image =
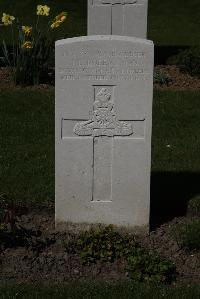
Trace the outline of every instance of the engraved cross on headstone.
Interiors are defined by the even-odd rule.
[[[92,194],[92,201],[112,201],[112,163],[113,151],[114,137],[128,137],[135,134],[131,119],[128,121],[118,120],[114,110],[114,86],[94,86],[94,97],[93,110],[89,113],[90,115],[89,120],[85,121],[77,120],[73,119],[74,124],[73,129],[74,137],[83,136],[93,139],[93,171]],[[69,120],[62,119],[63,123]],[[63,130],[63,124],[62,125],[62,132]]]
[[[125,6],[130,5],[134,5],[138,4],[138,0],[100,0],[101,5],[106,5],[111,6],[111,33],[109,34],[114,35],[122,35],[124,34],[123,29],[124,31],[125,10]]]

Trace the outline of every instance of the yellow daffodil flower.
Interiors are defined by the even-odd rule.
[[[67,12],[62,12],[57,16],[56,15],[55,20],[58,21],[64,22],[67,16]]]
[[[58,16],[55,17],[55,18],[52,24],[51,23],[51,28],[53,29],[57,28],[65,21],[67,17],[67,13],[65,12],[60,13]]]
[[[0,231],[2,231],[6,229],[6,224],[2,223],[0,223]]]
[[[38,5],[37,8],[37,15],[45,16],[49,16],[50,9],[51,8],[46,5]]]
[[[26,36],[30,36],[32,33],[32,27],[28,26],[22,26],[22,30],[25,35]]]
[[[30,41],[26,41],[22,44],[22,48],[25,49],[32,49],[33,47],[32,43]]]
[[[59,27],[61,23],[57,21],[58,22],[54,22],[51,24],[51,28],[54,29]]]
[[[3,13],[2,20],[2,22],[5,26],[12,25],[12,24],[15,19],[15,17],[5,13]]]

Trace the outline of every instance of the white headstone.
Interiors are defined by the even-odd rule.
[[[56,177],[56,222],[95,223],[100,223],[130,226],[148,226],[149,222],[150,196],[151,136],[153,79],[153,42],[141,39],[116,36],[90,36],[57,41],[56,46]]]
[[[146,38],[147,34],[147,20],[148,4],[148,0],[88,0],[88,35],[117,35],[130,36],[142,38]]]

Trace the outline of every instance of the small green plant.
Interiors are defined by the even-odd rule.
[[[71,253],[72,247],[74,252],[78,253],[80,257],[83,264],[97,263],[97,261],[106,262],[112,262],[116,259],[123,257],[127,257],[132,251],[136,246],[136,244],[134,236],[127,234],[121,234],[113,229],[112,225],[104,227],[104,228],[100,226],[99,228],[90,230],[82,233],[77,237],[76,242],[73,238],[72,244],[70,241],[66,246],[66,250]]]
[[[188,216],[200,217],[200,195],[198,195],[193,198],[189,200],[187,208],[187,212]]]
[[[200,248],[200,219],[193,219],[192,221],[186,224],[177,224],[173,229],[172,233],[177,242],[177,243],[180,248],[184,247],[190,250],[199,250]]]
[[[157,253],[153,252],[149,252],[143,249],[139,248],[138,248],[132,252],[132,255],[128,256],[126,270],[127,271],[129,276],[132,280],[140,282],[144,282],[169,283],[175,279],[176,269],[174,263],[164,258],[160,257]]]
[[[161,71],[155,71],[154,74],[154,83],[161,85],[170,85],[168,84],[172,81],[168,74],[165,73]]]
[[[53,53],[55,37],[54,31],[66,20],[67,14],[66,12],[62,12],[54,18],[52,18],[50,8],[46,5],[38,5],[36,12],[37,17],[34,25],[23,25],[18,18],[5,13],[3,13],[1,25],[11,27],[12,45],[12,49],[11,54],[4,40],[3,43],[3,55],[4,53],[3,62],[9,68],[15,84],[23,85],[33,85],[41,83],[41,79],[48,71],[48,64],[51,53]],[[17,44],[15,41],[17,36]]]
[[[180,71],[188,73],[193,76],[195,76],[200,77],[200,46],[195,46],[197,47],[193,47],[180,52],[174,59],[174,63],[177,64],[180,70]]]
[[[2,194],[0,196],[1,201],[0,204],[0,249],[3,250],[4,248],[16,246],[14,245],[21,243],[21,240],[23,236],[23,234],[19,234],[16,224],[16,209],[12,200],[8,199],[6,195]]]
[[[1,227],[0,231],[3,231],[8,228],[10,230],[14,230],[15,228],[16,217],[15,214],[15,209],[13,201],[7,198],[8,197],[4,194],[0,194],[0,227]]]

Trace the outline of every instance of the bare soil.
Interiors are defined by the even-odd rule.
[[[128,280],[127,274],[124,269],[125,265],[125,260],[118,260],[113,263],[99,263],[88,266],[82,264],[78,254],[68,254],[66,251],[66,244],[68,240],[78,233],[80,229],[72,225],[64,232],[57,231],[54,227],[54,209],[42,209],[24,213],[17,217],[17,224],[28,236],[28,245],[14,246],[9,246],[9,248],[4,248],[0,253],[1,268],[0,275],[0,282],[38,282],[42,280],[59,282],[76,279],[83,279],[87,278],[92,279],[119,280]],[[176,263],[178,275],[176,280],[181,281],[185,280],[190,281],[196,281],[200,282],[200,251],[189,252],[184,249],[180,249],[171,235],[171,230],[174,225],[178,223],[184,223],[189,220],[186,218],[177,218],[172,221],[161,226],[146,236],[142,235],[136,237],[143,248],[156,250],[161,255],[170,259]]]
[[[171,81],[170,83],[166,85],[166,84],[161,85],[157,84],[153,84],[156,89],[167,90],[199,90],[200,88],[200,78],[189,75],[190,74],[180,72],[179,68],[177,66],[173,65],[159,65],[155,67],[155,71],[158,71],[167,75]]]

